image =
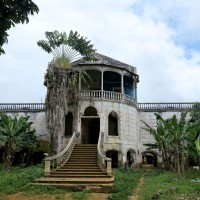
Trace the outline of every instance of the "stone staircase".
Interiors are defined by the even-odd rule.
[[[85,188],[89,188],[96,191],[100,192],[104,192],[110,189],[113,186],[114,178],[115,177],[107,175],[107,173],[102,171],[99,167],[97,163],[97,144],[76,144],[68,161],[62,166],[50,172],[50,174],[40,178],[36,180],[37,181],[31,185],[49,185],[59,187],[71,188],[76,190]]]

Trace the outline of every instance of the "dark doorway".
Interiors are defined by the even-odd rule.
[[[97,144],[98,142],[99,135],[100,129],[100,118],[82,118],[81,125],[82,123],[82,143],[85,144]]]
[[[117,136],[118,136],[118,116],[116,112],[112,111],[112,113],[111,111],[108,117],[108,135]]]
[[[98,142],[98,140],[100,128],[99,124],[90,124],[89,127],[89,143],[92,144],[97,144]]]
[[[142,163],[145,164],[150,164],[154,166],[155,167],[157,167],[157,157],[155,153],[149,152],[144,152],[142,155]]]
[[[112,159],[112,168],[118,168],[118,151],[114,150],[110,150],[106,152],[106,155],[107,157]]]
[[[70,136],[72,136],[73,130],[73,116],[71,112],[70,112],[66,115],[65,120],[65,137]]]

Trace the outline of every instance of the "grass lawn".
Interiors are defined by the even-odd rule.
[[[171,172],[166,172],[162,170],[151,171],[139,170],[130,170],[126,172],[124,169],[118,169],[114,170],[115,182],[113,187],[109,195],[101,194],[92,194],[91,191],[87,190],[76,192],[71,192],[64,189],[60,189],[48,186],[30,186],[29,183],[33,182],[37,178],[43,175],[44,167],[43,165],[32,166],[25,168],[13,167],[9,173],[5,173],[2,169],[2,167],[0,164],[0,200],[7,200],[11,194],[22,194],[24,199],[30,199],[30,197],[36,196],[35,199],[49,199],[50,195],[55,200],[59,199],[62,200],[66,199],[69,200],[91,200],[95,199],[100,200],[104,199],[111,200],[128,200],[130,196],[134,194],[134,191],[137,187],[141,176],[144,176],[144,182],[140,189],[139,196],[139,200],[149,200],[153,199],[166,200],[185,199],[190,200],[200,200],[200,182],[195,182],[190,180],[200,178],[200,172],[196,170],[190,171],[186,178],[177,179],[175,173]],[[21,195],[18,199],[22,198]]]
[[[140,193],[140,199],[143,200],[157,199],[162,200],[176,200],[180,199],[191,200],[200,200],[200,182],[194,182],[191,180],[195,180],[198,178],[200,181],[200,171],[194,170],[189,171],[186,177],[177,179],[176,174],[173,172],[168,172],[161,170],[155,170],[157,171],[147,172],[145,173],[144,184]]]

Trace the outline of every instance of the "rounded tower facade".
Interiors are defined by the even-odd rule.
[[[69,107],[69,111],[65,119],[65,133],[64,138],[68,138],[72,133],[74,131],[79,132],[78,142],[85,144],[97,144],[99,139],[100,140],[102,152],[108,157],[112,157],[112,163],[113,167],[121,166],[124,162],[133,163],[139,163],[137,156],[139,149],[138,123],[137,98],[137,84],[139,81],[139,76],[137,75],[136,68],[98,53],[96,55],[97,61],[89,62],[83,60],[79,60],[74,63],[78,72],[85,71],[92,80],[90,85],[85,84],[80,75],[79,77],[78,86],[78,99],[77,104]]]

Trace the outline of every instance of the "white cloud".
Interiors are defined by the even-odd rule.
[[[138,85],[138,96],[140,102],[156,102],[160,101],[164,102],[175,101],[198,101],[200,98],[200,86],[198,83],[198,75],[200,71],[200,55],[198,51],[189,48],[187,44],[189,40],[194,40],[199,42],[199,26],[198,22],[199,16],[197,0],[186,1],[176,0],[163,1],[151,0],[153,1],[141,0],[109,0],[95,1],[91,0],[79,1],[60,0],[56,1],[51,0],[33,1],[39,6],[40,10],[39,14],[30,18],[29,24],[25,25],[18,25],[14,28],[10,30],[9,44],[4,47],[7,54],[0,57],[0,102],[40,102],[45,96],[46,90],[43,85],[43,77],[47,64],[53,56],[45,54],[36,44],[38,40],[45,39],[44,31],[51,31],[56,30],[63,31],[76,30],[82,35],[86,36],[91,40],[98,52],[102,53],[113,58],[137,67],[140,78],[140,82]],[[186,53],[190,54],[190,60],[185,57]],[[181,41],[177,46],[177,37]]]

